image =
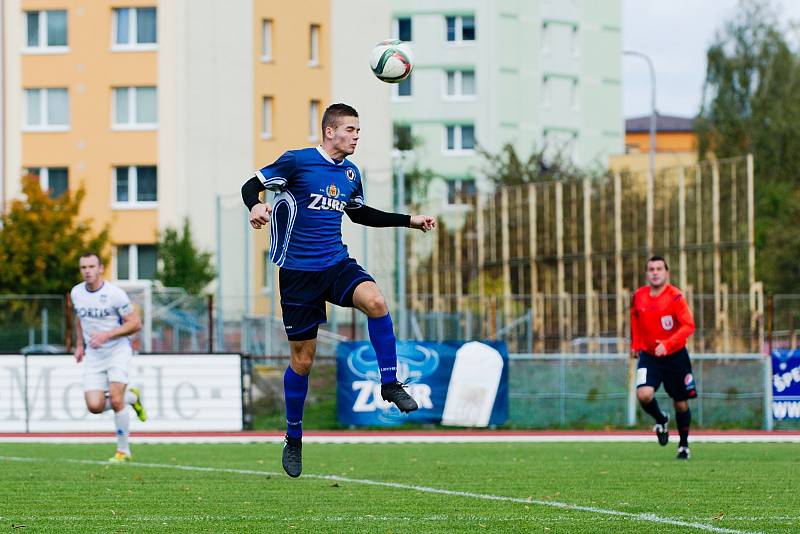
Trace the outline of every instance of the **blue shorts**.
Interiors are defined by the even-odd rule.
[[[688,351],[684,348],[663,357],[657,357],[644,352],[640,352],[637,369],[637,387],[649,386],[657,390],[663,382],[665,390],[674,401],[683,401],[697,396],[697,392]]]
[[[326,310],[326,301],[344,307],[353,307],[353,293],[360,283],[374,280],[354,259],[348,258],[337,264],[322,271],[303,271],[280,268],[279,273],[279,283],[284,325],[289,341],[298,341],[316,339],[318,325],[327,321]]]

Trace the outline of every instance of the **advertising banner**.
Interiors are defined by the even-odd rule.
[[[134,355],[130,369],[130,384],[139,387],[149,419],[142,424],[131,411],[131,431],[242,431],[241,357],[237,354],[149,355]],[[72,355],[33,355],[26,358],[3,356],[0,360],[0,379],[11,385],[11,391],[0,389],[12,401],[8,408],[0,398],[0,432],[108,432],[114,429],[113,414],[110,410],[102,414],[90,414],[86,408],[83,389],[82,364],[76,364]],[[10,358],[22,358],[21,370],[4,371]]]
[[[508,355],[505,343],[485,342],[457,342],[437,343],[404,341],[397,344],[398,362],[397,378],[407,385],[407,392],[418,402],[419,410],[404,415],[392,404],[385,402],[381,396],[381,383],[375,354],[370,342],[340,343],[337,352],[337,413],[340,424],[359,426],[393,426],[409,423],[439,423],[451,425],[480,427],[503,424],[508,418]]]
[[[779,349],[772,352],[772,382],[773,392],[772,411],[774,420],[795,419],[800,419],[800,350]]]

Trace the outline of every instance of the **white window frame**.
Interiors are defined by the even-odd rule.
[[[392,84],[391,91],[392,101],[403,102],[412,100],[414,95],[414,86],[410,75],[407,79],[411,85],[411,95],[400,95],[399,93],[400,83],[396,83]]]
[[[309,103],[309,141],[314,142],[319,142],[320,117],[319,113],[320,105],[320,100],[311,100]]]
[[[580,101],[579,84],[577,79],[573,79],[571,85],[570,95],[570,99],[571,109],[577,111],[580,109]]]
[[[262,99],[262,125],[261,138],[265,140],[273,138],[273,124],[274,102],[274,96],[264,96]]]
[[[549,109],[552,107],[551,94],[552,88],[549,76],[543,76],[542,80],[540,104],[542,108]]]
[[[158,207],[158,200],[152,201],[137,201],[138,167],[152,166],[156,168],[156,178],[158,182],[158,169],[157,165],[150,165],[142,164],[140,165],[134,165],[126,166],[122,165],[113,167],[111,173],[111,190],[112,202],[111,200],[112,209],[119,210],[141,210],[154,209]],[[127,168],[128,172],[128,201],[120,201],[116,199],[117,187],[117,169]],[[156,196],[158,197],[158,183]]]
[[[474,15],[446,15],[444,18],[444,35],[446,44],[452,46],[470,46],[476,43],[478,39],[466,40],[463,39],[463,19],[466,17],[472,17],[475,23],[476,35],[477,37],[477,17]],[[455,19],[455,40],[451,41],[447,40],[447,18],[454,17]]]
[[[463,73],[467,72],[471,72],[473,76],[473,79],[477,81],[477,78],[474,69],[447,69],[443,71],[443,94],[442,96],[444,100],[459,101],[469,101],[477,99],[477,84],[476,87],[476,92],[472,94],[463,94]],[[449,80],[449,76],[452,72],[453,76],[455,94],[448,94]]]
[[[408,19],[411,23],[411,29],[412,39],[404,42],[413,43],[414,30],[413,19],[411,16],[401,16],[399,17],[394,17],[392,24],[392,34],[394,39],[400,39],[399,30],[399,19]]]
[[[146,130],[156,130],[158,127],[158,89],[154,86],[121,86],[112,88],[112,99],[111,108],[112,112],[111,119],[111,124],[112,130],[119,131],[128,131],[133,130],[137,131]],[[137,93],[139,89],[155,89],[156,107],[156,122],[152,123],[141,123],[135,122],[137,113]],[[125,123],[117,123],[117,91],[124,89],[128,91],[128,116],[129,122]]]
[[[474,124],[445,124],[443,132],[443,154],[456,156],[471,155],[475,153],[475,149],[466,149],[462,148],[462,128],[471,126],[473,129],[473,137],[474,135],[475,125]],[[447,144],[448,132],[448,128],[454,128],[454,149],[449,149]]]
[[[146,280],[149,279],[140,279],[138,271],[138,246],[155,246],[155,244],[144,243],[140,244],[123,244],[114,245],[114,274],[115,280],[133,281]],[[129,277],[124,279],[119,279],[119,267],[120,263],[119,258],[119,247],[128,247],[128,271]],[[156,257],[157,265],[158,263],[158,257]]]
[[[311,24],[309,27],[309,56],[308,67],[317,67],[320,63],[319,57],[320,49],[319,45],[321,28],[321,24]]]
[[[22,130],[24,132],[62,132],[69,131],[71,127],[70,97],[68,88],[62,87],[53,87],[51,88],[25,88],[23,93],[24,107],[24,120]],[[67,90],[67,124],[62,124],[52,125],[46,123],[49,106],[49,92],[52,90]],[[40,116],[43,122],[35,125],[28,122],[28,104],[27,100],[29,91],[38,91],[40,94]]]
[[[69,44],[65,45],[47,46],[47,18],[49,13],[53,11],[64,11],[67,18],[67,43],[69,43],[69,12],[65,9],[53,9],[51,10],[28,10],[23,12],[23,45],[21,51],[24,54],[62,54],[70,52]],[[28,13],[39,13],[39,29],[38,33],[39,41],[39,45],[33,47],[28,45],[27,41],[28,27]]]
[[[155,6],[148,6],[126,7],[121,6],[112,8],[111,50],[121,52],[154,51],[158,49],[158,35],[156,32],[156,43],[139,43],[135,42],[137,31],[138,17],[137,13],[139,9],[145,9],[156,8],[156,27],[158,27],[158,8]],[[129,21],[128,30],[131,41],[127,43],[117,43],[117,18],[120,10],[127,9],[132,12]]]
[[[273,27],[274,21],[271,19],[262,19],[262,38],[261,61],[267,63],[273,61]]]

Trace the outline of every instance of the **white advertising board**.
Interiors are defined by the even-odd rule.
[[[25,387],[25,358],[20,355],[0,355],[0,432],[25,432],[26,428]]]
[[[164,431],[242,431],[241,357],[237,354],[147,355],[136,355],[131,363],[130,384],[140,388],[149,419],[142,424],[131,411],[131,432]],[[82,365],[76,364],[71,355],[45,356],[28,356],[26,380],[20,382],[11,371],[5,379],[23,392],[27,389],[28,413],[27,430],[31,432],[106,432],[114,430],[113,412],[109,411],[99,415],[88,413],[83,397]],[[23,427],[12,430],[6,423],[15,423],[6,409],[5,420],[0,420],[0,432],[25,431],[24,404],[23,410],[16,410],[15,416],[21,411]]]

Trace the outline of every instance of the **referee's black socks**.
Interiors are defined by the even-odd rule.
[[[666,422],[668,417],[664,414],[661,410],[656,399],[654,397],[651,402],[647,404],[640,403],[644,411],[653,417],[658,424],[662,424]]]
[[[676,410],[676,421],[680,439],[679,446],[684,447],[688,447],[688,438],[691,419],[691,412],[689,408],[684,412],[680,412]]]

